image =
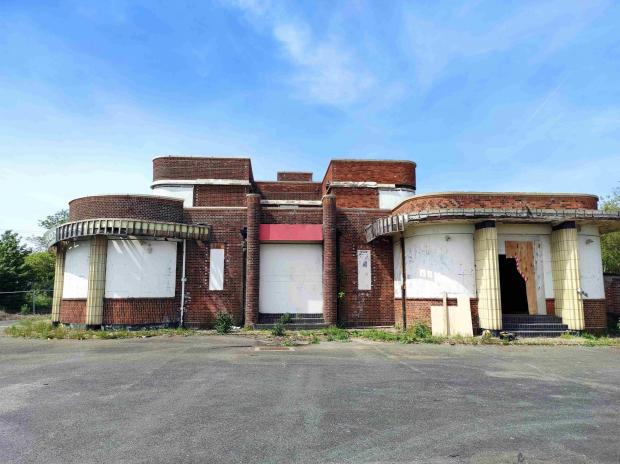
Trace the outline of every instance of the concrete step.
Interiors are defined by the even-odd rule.
[[[569,333],[569,330],[533,330],[535,331],[525,330],[512,331],[504,330],[513,334],[518,338],[543,337],[558,337],[565,333]]]
[[[528,330],[547,330],[545,329],[554,330],[568,330],[568,326],[564,324],[558,323],[507,323],[503,324],[503,331]]]

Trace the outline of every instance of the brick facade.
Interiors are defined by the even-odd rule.
[[[605,299],[584,299],[583,302],[584,309],[585,329],[588,332],[598,334],[605,333],[607,326],[606,303]]]
[[[512,193],[476,193],[459,192],[455,193],[445,193],[421,195],[411,198],[401,204],[394,210],[392,214],[402,214],[437,209],[460,208],[489,208],[512,209],[597,209],[598,197],[591,195],[532,194]]]
[[[608,314],[616,317],[620,317],[620,275],[605,275],[604,278],[605,295],[607,303],[606,308]]]
[[[443,306],[443,299],[438,298],[434,299],[407,298],[406,303],[406,320],[408,329],[416,324],[423,324],[431,328],[431,306]],[[471,311],[473,332],[475,335],[480,333],[479,317],[478,312],[478,302],[477,298],[470,298],[470,307]],[[396,323],[399,324],[402,319],[402,299],[394,299],[394,310]],[[447,302],[448,306],[457,306],[457,299],[448,297]]]
[[[98,196],[84,197],[73,200],[69,203],[69,221],[100,218],[126,218],[168,222],[183,222],[183,201],[178,199],[141,195],[100,195]]]
[[[278,172],[277,181],[254,181],[250,160],[246,158],[198,158],[178,156],[156,158],[153,162],[153,181],[164,181],[168,185],[193,186],[193,206],[185,208],[181,199],[139,195],[107,195],[79,198],[70,202],[70,220],[98,218],[129,218],[186,224],[206,224],[212,228],[208,241],[187,240],[184,324],[190,327],[212,327],[218,312],[228,312],[237,324],[253,325],[259,322],[260,252],[260,224],[323,224],[323,316],[326,323],[350,327],[367,326],[390,326],[402,320],[401,299],[394,299],[394,269],[392,236],[383,236],[366,243],[365,227],[377,219],[403,213],[442,208],[494,208],[597,209],[597,197],[590,195],[499,193],[446,193],[419,195],[404,201],[392,211],[378,209],[380,189],[405,187],[416,189],[416,163],[405,161],[332,160],[321,182],[312,182],[312,172]],[[174,324],[180,320],[181,294],[182,246],[178,244],[177,284],[174,298],[104,299],[103,325],[123,325]],[[620,312],[618,308],[620,283],[619,278],[606,286],[607,300],[590,300],[585,303],[586,329],[602,329],[605,310]],[[441,299],[407,299],[407,324],[420,322],[430,325],[430,306],[443,304]],[[85,300],[61,300],[59,321],[69,323],[84,323]],[[213,248],[224,249],[223,290],[209,290],[211,252]],[[361,249],[370,251],[371,290],[358,290],[358,253]],[[479,331],[477,299],[471,299],[473,331]],[[554,299],[546,301],[547,314],[554,314]],[[456,300],[450,299],[448,304],[456,306]]]

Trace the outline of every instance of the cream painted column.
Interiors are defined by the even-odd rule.
[[[62,299],[64,280],[65,258],[65,245],[60,242],[55,245],[56,258],[55,259],[55,264],[54,283],[52,303],[52,312],[51,319],[53,324],[58,324],[60,321],[60,308]]]
[[[476,277],[476,285],[478,300],[478,308],[480,328],[496,331],[502,329],[502,316],[499,271],[497,230],[494,221],[485,221],[475,225],[474,242]]]
[[[575,222],[565,222],[553,228],[551,240],[552,269],[556,316],[561,316],[563,323],[567,325],[570,330],[581,330],[585,329],[583,302],[580,292],[579,264],[577,234]]]
[[[107,237],[99,235],[94,238],[91,242],[88,275],[88,289],[86,307],[86,326],[101,326],[103,317],[103,305],[105,290],[107,251]]]

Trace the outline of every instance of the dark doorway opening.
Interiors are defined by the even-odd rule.
[[[515,258],[507,258],[506,255],[499,255],[499,266],[502,314],[528,314],[528,305],[526,283],[524,279],[518,270],[517,263]]]

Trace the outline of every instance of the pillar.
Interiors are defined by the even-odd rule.
[[[258,322],[259,306],[260,264],[260,254],[259,227],[261,220],[261,207],[259,194],[248,194],[246,198],[247,212],[246,265],[246,284],[245,307],[245,325],[251,327]]]
[[[60,322],[60,308],[62,299],[64,280],[65,256],[65,247],[63,243],[60,242],[55,245],[55,265],[54,282],[52,304],[52,312],[51,319],[54,326]]]
[[[97,327],[101,326],[103,319],[103,307],[105,291],[107,251],[107,237],[100,235],[91,240],[90,251],[88,277],[88,289],[86,305],[86,325],[90,327]]]
[[[337,314],[337,293],[338,289],[337,274],[336,235],[336,204],[334,195],[325,195],[322,200],[323,218],[323,312],[325,323],[329,325],[336,325],[338,321]]]
[[[494,221],[485,221],[475,225],[474,242],[477,293],[480,328],[495,331],[502,330],[502,316],[499,271],[497,229]]]
[[[563,323],[567,325],[570,330],[581,330],[585,329],[583,302],[581,294],[577,234],[576,226],[574,221],[569,221],[553,227],[551,238],[552,272],[555,301],[555,311],[557,316],[561,316]]]

